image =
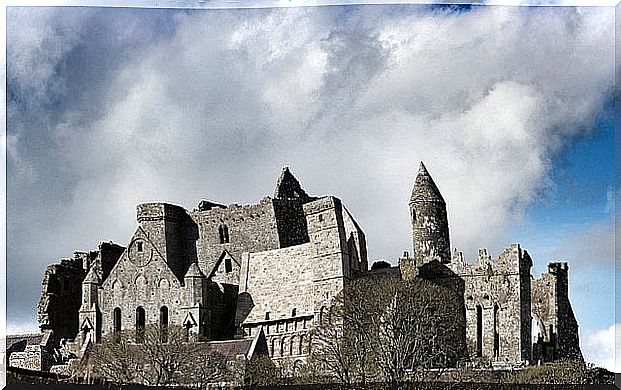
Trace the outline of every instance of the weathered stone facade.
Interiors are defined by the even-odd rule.
[[[552,350],[551,359],[579,354],[577,326],[568,298],[566,264],[553,263],[548,274],[533,282],[530,272],[533,260],[517,243],[506,249],[494,262],[484,249],[473,264],[466,263],[458,250],[451,256],[446,202],[422,162],[409,203],[413,240],[413,254],[404,253],[398,267],[369,269],[365,234],[341,201],[333,196],[314,197],[308,195],[288,169],[284,169],[277,182],[273,197],[265,197],[253,205],[224,205],[203,199],[193,211],[167,203],[145,203],[137,206],[137,228],[126,247],[102,243],[97,251],[75,254],[74,259],[47,267],[39,312],[41,328],[53,332],[57,344],[62,344],[63,356],[82,356],[90,343],[98,342],[106,334],[133,329],[139,342],[139,330],[148,324],[182,325],[199,340],[251,339],[264,334],[268,353],[276,361],[304,361],[311,347],[309,332],[329,310],[332,298],[354,277],[374,277],[379,284],[385,278],[425,278],[451,288],[461,300],[466,319],[463,357],[482,361],[514,364],[540,358]],[[533,355],[531,316],[539,320],[541,329],[553,329],[552,333],[544,333]],[[60,307],[55,303],[60,297],[67,305]]]
[[[533,347],[533,358],[537,361],[551,361],[563,358],[582,357],[579,347],[578,332],[578,325],[574,315],[568,295],[568,266],[566,262],[558,262],[548,264],[548,273],[544,273],[541,278],[532,280],[532,312],[537,327],[533,331],[533,335],[537,335],[537,340]]]
[[[463,295],[463,302],[466,314],[466,339],[468,359],[484,364],[501,365],[554,360],[564,357],[581,357],[578,336],[578,326],[568,298],[568,268],[566,263],[550,263],[549,272],[540,279],[533,279],[531,275],[532,258],[519,244],[513,244],[502,252],[497,260],[493,260],[485,248],[479,250],[479,257],[472,263],[465,262],[463,254],[455,249],[451,260],[446,258],[446,253],[449,249],[448,220],[444,201],[437,187],[423,163],[421,163],[410,203],[413,230],[414,254],[412,258],[406,253],[398,262],[404,278],[421,277],[439,282]],[[533,346],[532,339],[532,318],[538,321],[540,338]]]

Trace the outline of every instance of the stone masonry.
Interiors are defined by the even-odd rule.
[[[125,247],[103,242],[96,251],[75,253],[73,258],[48,267],[45,272],[39,311],[40,326],[59,351],[54,364],[85,355],[90,344],[100,342],[106,335],[125,330],[135,331],[135,341],[140,343],[140,330],[148,324],[181,325],[197,340],[226,340],[265,337],[268,354],[277,362],[304,362],[311,346],[309,331],[330,311],[331,299],[354,277],[374,277],[380,284],[384,278],[425,278],[452,288],[462,302],[466,320],[463,359],[494,364],[516,364],[579,355],[577,324],[568,297],[567,263],[551,263],[548,273],[537,279],[531,278],[531,256],[517,244],[511,245],[494,261],[484,248],[474,263],[467,263],[459,251],[451,253],[446,203],[425,166],[421,163],[409,203],[413,242],[412,257],[406,251],[396,267],[384,266],[369,270],[365,234],[340,199],[333,196],[309,196],[287,167],[283,169],[273,194],[252,205],[227,205],[203,199],[191,212],[180,206],[161,202],[139,204],[136,209],[137,228]],[[539,338],[533,347],[531,318],[537,319]]]

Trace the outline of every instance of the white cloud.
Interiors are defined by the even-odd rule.
[[[594,364],[599,367],[603,367],[613,372],[617,373],[621,372],[621,323],[616,323],[605,329],[594,330],[588,333],[581,341],[581,348],[586,361]],[[615,364],[615,358],[617,363]]]
[[[613,9],[576,9],[477,7],[463,14],[414,6],[352,8],[326,7],[317,8],[187,12],[176,15],[173,35],[141,44],[118,59],[119,70],[100,87],[102,92],[88,104],[100,108],[102,114],[85,121],[83,107],[65,112],[50,127],[61,166],[58,175],[73,174],[69,197],[43,226],[56,226],[39,232],[32,253],[65,253],[109,239],[125,243],[135,224],[135,203],[146,200],[167,200],[192,208],[203,196],[225,202],[254,202],[271,192],[281,166],[288,164],[311,194],[334,194],[342,198],[365,230],[371,257],[394,259],[411,246],[407,202],[419,160],[424,160],[448,203],[452,243],[472,256],[480,245],[496,250],[510,242],[505,229],[520,219],[524,210],[549,184],[548,173],[554,156],[577,137],[588,135],[595,115],[613,85]],[[38,92],[54,78],[53,65],[72,54],[71,45],[91,45],[96,52],[97,42],[85,42],[69,32],[58,35],[55,21],[45,19],[35,28],[24,19],[23,51],[9,59],[21,69],[13,77]],[[32,74],[22,71],[39,61],[42,51],[48,59]],[[19,25],[9,32],[9,38],[20,35]],[[12,147],[25,154],[21,141]],[[42,45],[50,39],[57,45]]]

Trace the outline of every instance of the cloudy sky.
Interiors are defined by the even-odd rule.
[[[164,200],[192,209],[202,198],[228,203],[253,203],[271,193],[282,166],[288,165],[311,195],[334,194],[342,199],[367,233],[370,260],[385,259],[393,263],[411,245],[407,203],[419,161],[423,159],[447,201],[452,244],[472,260],[480,246],[494,253],[517,241],[533,255],[535,277],[546,270],[548,260],[567,260],[570,264],[570,294],[579,323],[583,350],[588,360],[614,368],[614,321],[614,234],[615,172],[612,92],[614,84],[614,8],[446,7],[423,5],[383,5],[231,10],[118,9],[106,8],[7,8],[7,325],[9,333],[36,329],[36,308],[44,266],[76,251],[94,249],[100,241],[112,240],[125,246],[135,226],[135,205],[141,201]]]

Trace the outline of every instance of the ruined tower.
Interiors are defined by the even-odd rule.
[[[551,262],[548,266],[548,272],[543,274],[540,279],[532,279],[532,313],[537,325],[534,335],[538,336],[533,348],[533,357],[535,361],[552,361],[563,358],[583,358],[579,346],[579,338],[578,325],[569,300],[568,289],[568,264],[564,262]]]
[[[413,247],[415,264],[419,266],[434,260],[444,263],[450,262],[450,245],[446,204],[439,190],[422,162],[421,161],[409,204],[413,235]]]

